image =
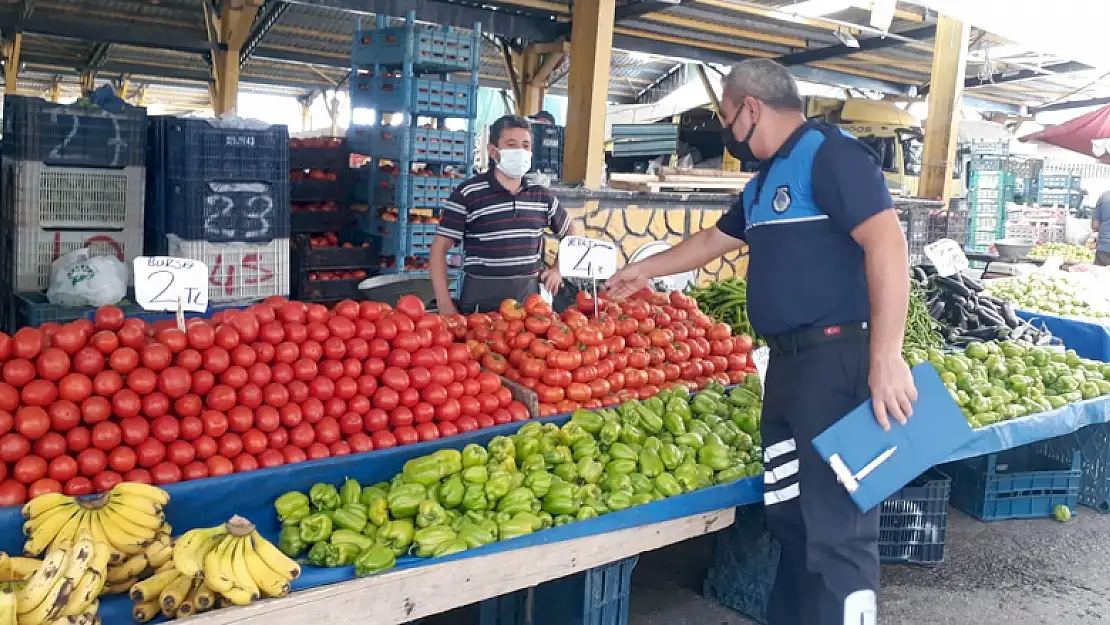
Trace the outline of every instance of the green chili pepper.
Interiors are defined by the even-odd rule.
[[[382,545],[375,545],[360,554],[355,561],[355,573],[356,577],[362,577],[374,574],[391,569],[395,566],[395,557],[393,552],[388,548]]]
[[[362,531],[368,521],[368,516],[364,507],[358,503],[354,503],[342,507],[332,513],[333,528],[338,529],[346,529],[357,533]]]
[[[489,454],[486,449],[476,444],[467,444],[462,451],[462,465],[464,469],[475,467],[483,466],[487,463]]]
[[[444,525],[448,523],[448,518],[444,509],[438,502],[430,499],[424,499],[419,504],[415,520],[417,527],[423,528],[435,525]]]
[[[298,522],[307,516],[311,513],[309,497],[302,493],[296,491],[292,491],[284,494],[275,501],[275,508],[277,512],[279,520],[284,524]]]
[[[318,483],[312,486],[309,492],[309,497],[312,507],[318,512],[334,510],[340,506],[341,502],[338,491],[334,485]]]
[[[441,483],[436,492],[436,498],[439,503],[446,508],[455,508],[459,506],[465,494],[466,487],[460,474],[454,474]]]
[[[300,537],[302,541],[309,544],[328,540],[333,530],[333,519],[326,513],[321,512],[312,514],[302,520],[299,526]]]
[[[396,519],[405,518],[410,518],[416,515],[420,502],[426,498],[427,494],[425,487],[419,484],[412,483],[402,485],[389,494],[388,503],[391,516]]]
[[[362,488],[358,481],[350,478],[347,478],[339,491],[341,506],[359,503]]]
[[[436,525],[417,530],[413,536],[413,554],[419,557],[433,557],[437,550],[445,544],[457,539],[457,534],[448,527],[440,525]]]
[[[291,558],[297,558],[308,545],[308,543],[301,539],[299,526],[288,525],[283,527],[279,535],[278,548],[286,555]]]

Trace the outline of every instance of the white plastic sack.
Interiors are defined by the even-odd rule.
[[[51,303],[64,306],[92,306],[96,307],[118,303],[126,296],[129,276],[128,268],[114,255],[90,256],[89,248],[82,248],[68,253],[52,262],[50,276],[50,285],[47,291],[47,298]]]
[[[1084,219],[1067,216],[1065,224],[1065,242],[1069,244],[1078,245],[1082,245],[1088,238],[1092,232],[1089,219]]]

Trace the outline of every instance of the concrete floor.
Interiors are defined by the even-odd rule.
[[[1065,524],[1048,519],[981,523],[951,509],[945,561],[939,567],[884,566],[880,609],[882,625],[1083,625],[1110,621],[1110,517],[1081,507],[1078,515]],[[642,556],[635,572],[629,625],[749,625],[753,622],[700,596],[701,583],[712,556],[713,540],[700,539]]]

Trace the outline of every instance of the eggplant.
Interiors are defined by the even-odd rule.
[[[1024,322],[1016,315],[1016,311],[1012,303],[1008,302],[1003,302],[1001,308],[1002,316],[1007,325],[1012,328],[1016,328]]]
[[[919,266],[915,266],[911,268],[911,273],[913,278],[915,282],[924,283],[928,281],[928,276],[924,270]]]
[[[978,315],[980,320],[986,322],[985,325],[989,325],[995,327],[1007,327],[1008,325],[1002,317],[991,311],[986,308],[980,308]]]
[[[944,312],[946,308],[946,304],[944,300],[938,299],[933,302],[929,309],[929,315],[935,319],[939,319]]]
[[[979,293],[984,290],[984,286],[981,282],[962,274],[957,274],[965,287],[974,292]]]
[[[971,292],[960,280],[942,276],[937,276],[935,279],[936,283],[945,289],[955,294],[965,298],[971,297]]]
[[[963,336],[980,340],[993,340],[997,338],[998,334],[998,327],[985,327],[979,329],[967,331],[963,333]]]

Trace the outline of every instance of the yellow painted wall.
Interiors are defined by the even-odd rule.
[[[585,224],[586,236],[617,242],[622,254],[622,265],[627,262],[630,256],[647,243],[663,241],[676,245],[693,233],[705,228],[714,226],[727,207],[718,205],[675,207],[629,205],[623,206],[610,203],[602,208],[597,201],[588,201],[578,205],[563,203],[571,217]],[[742,277],[746,275],[748,260],[746,247],[711,263],[699,271],[698,282],[704,283],[736,276]],[[549,262],[553,262],[557,251],[557,241],[548,240],[546,252]]]

